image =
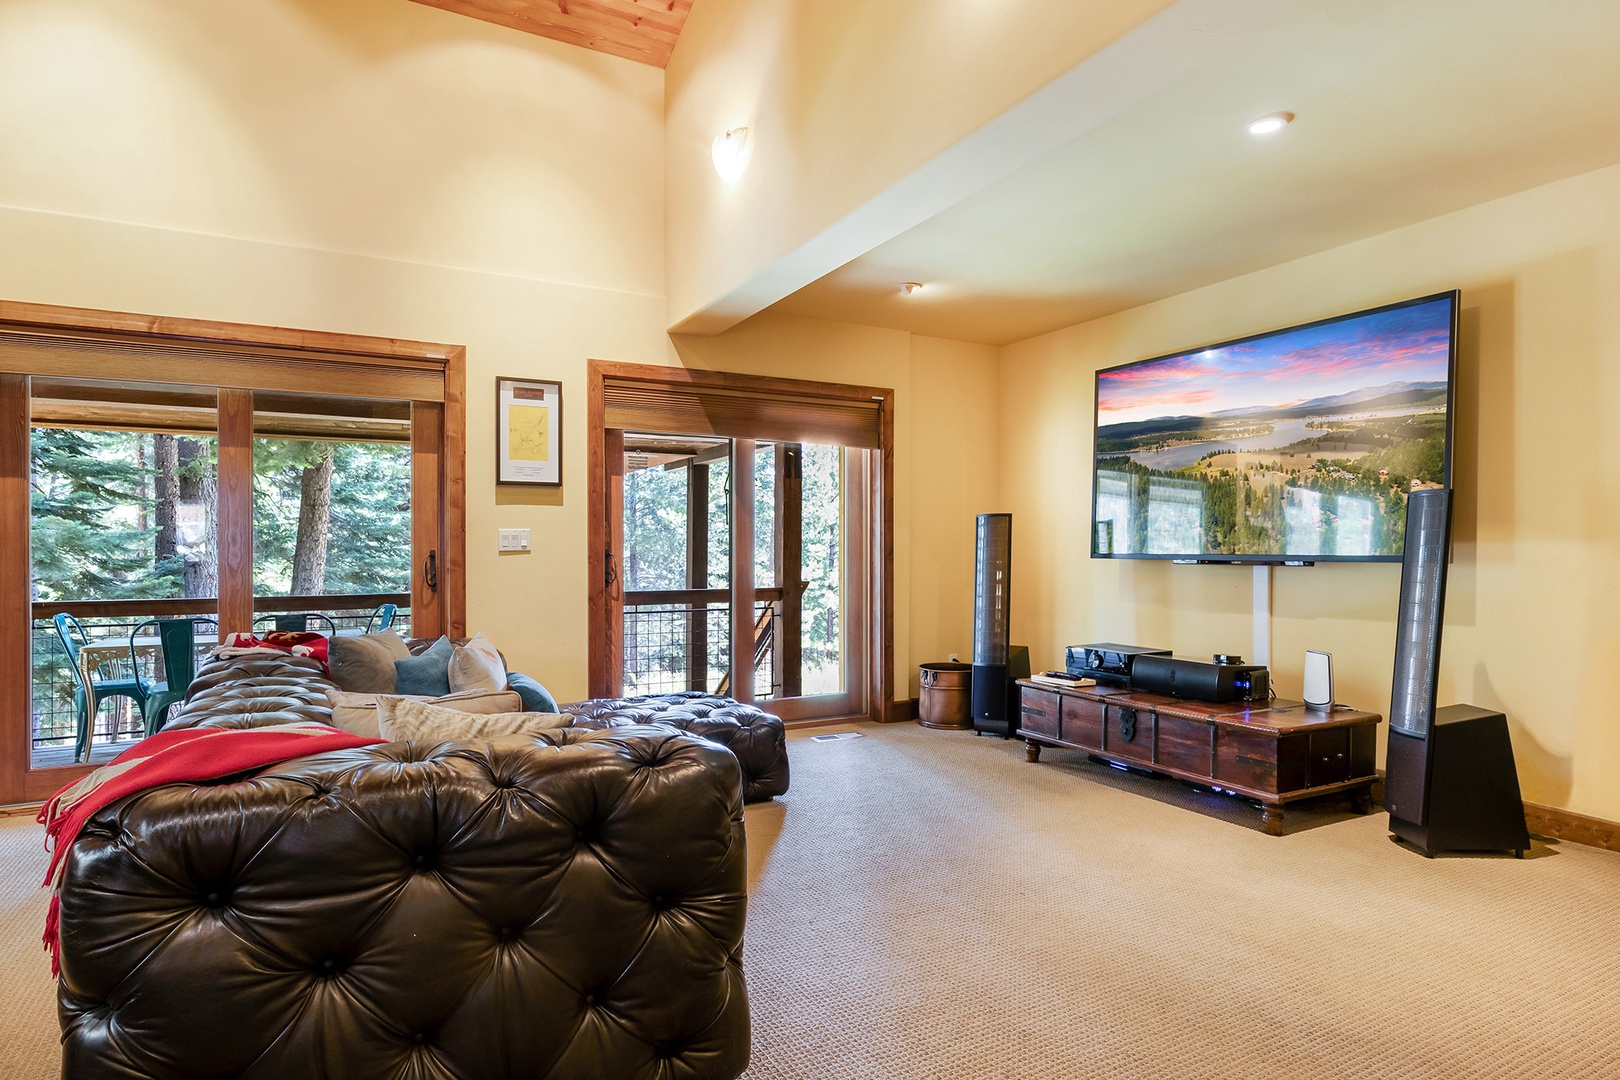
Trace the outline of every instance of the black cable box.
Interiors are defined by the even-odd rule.
[[[1066,649],[1066,669],[1069,674],[1078,677],[1090,678],[1103,685],[1131,686],[1133,664],[1137,658],[1145,656],[1171,656],[1170,650],[1110,643],[1100,643],[1080,646],[1071,646]]]
[[[1269,671],[1266,666],[1235,663],[1214,663],[1178,658],[1166,654],[1138,657],[1131,670],[1130,686],[1134,690],[1214,703],[1266,701],[1270,698]]]

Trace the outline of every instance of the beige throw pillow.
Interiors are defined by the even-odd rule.
[[[465,713],[490,714],[516,712],[523,708],[522,698],[514,691],[476,691],[435,698],[353,693],[342,692],[332,696],[332,725],[356,735],[374,738],[381,737],[378,708],[379,702],[386,697],[396,700],[416,700]]]
[[[519,712],[492,714],[473,714],[404,698],[386,697],[379,700],[377,710],[382,738],[392,741],[419,740],[434,741],[480,739],[513,734],[529,734],[568,726],[574,719],[570,714]]]
[[[455,645],[449,667],[449,683],[452,691],[486,690],[501,690],[507,686],[507,672],[502,657],[489,639],[480,632],[464,645]]]

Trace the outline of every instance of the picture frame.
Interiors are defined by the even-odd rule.
[[[497,485],[561,487],[562,482],[562,389],[560,381],[498,377],[496,381]]]

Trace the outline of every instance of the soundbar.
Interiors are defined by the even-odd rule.
[[[1212,663],[1161,655],[1143,655],[1135,658],[1131,669],[1130,686],[1134,690],[1214,703],[1270,700],[1269,672],[1266,666],[1235,663]]]

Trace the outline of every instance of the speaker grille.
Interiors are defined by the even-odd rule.
[[[977,520],[976,567],[973,660],[974,665],[1006,665],[1008,661],[1010,583],[1010,548],[1011,514],[980,514]]]
[[[1427,738],[1434,714],[1445,588],[1451,492],[1441,488],[1412,493],[1408,498],[1390,723],[1392,728],[1420,738]]]

